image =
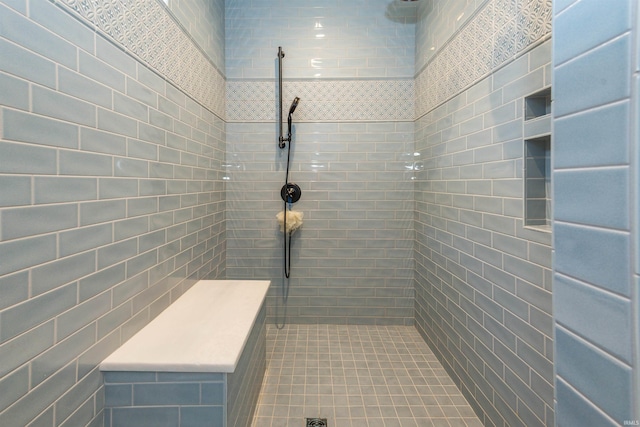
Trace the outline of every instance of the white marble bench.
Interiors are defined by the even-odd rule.
[[[221,280],[203,280],[198,282],[157,317],[103,361],[100,367],[105,379],[105,427],[138,427],[146,425],[178,426],[182,425],[248,427],[254,411],[266,364],[265,341],[265,299],[270,281]]]

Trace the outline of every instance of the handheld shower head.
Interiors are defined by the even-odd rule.
[[[297,107],[300,100],[300,98],[299,97],[295,97],[292,102],[289,112],[288,117],[288,141],[291,142],[292,122],[292,115],[295,110]]]
[[[299,97],[295,97],[292,102],[289,112],[289,117],[292,115],[297,107],[300,100],[300,98]]]
[[[300,97],[295,97],[292,102],[289,111],[287,119],[288,125],[288,133],[287,137],[281,136],[279,146],[282,150],[286,146],[285,142],[291,142],[292,128],[292,115],[297,107],[300,100]]]

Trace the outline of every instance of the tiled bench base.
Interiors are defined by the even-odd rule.
[[[172,372],[104,372],[105,388],[105,427],[250,427],[265,370],[265,311],[263,307],[235,373],[194,373]]]

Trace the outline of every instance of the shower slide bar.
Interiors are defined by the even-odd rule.
[[[290,142],[291,137],[285,138],[283,135],[282,110],[282,97],[283,99],[282,90],[283,85],[282,72],[282,58],[284,58],[285,54],[281,47],[278,47],[278,72],[279,108],[277,116],[279,121],[279,148],[285,148],[285,141]]]

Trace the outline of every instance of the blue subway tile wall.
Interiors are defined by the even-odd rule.
[[[551,35],[551,0],[492,0],[478,1],[453,0],[446,2],[420,2],[416,32],[416,117],[420,117],[439,105],[455,96],[521,55]],[[530,80],[540,78],[541,72],[524,75],[522,81],[512,81],[510,89],[505,89],[504,96],[508,99],[519,97],[518,90],[528,90]],[[533,59],[548,56],[549,47]]]
[[[83,18],[88,27],[84,31],[91,34],[92,30],[106,38],[96,38],[96,56],[132,78],[137,73],[150,76],[148,72],[137,72],[135,62],[139,60],[219,117],[224,117],[224,53],[223,49],[224,19],[219,15],[223,10],[222,1],[206,2],[195,0],[188,2],[170,2],[168,7],[159,1],[148,1],[137,3],[126,3],[119,0],[104,0],[97,3],[72,0],[55,0],[56,4]],[[71,42],[80,45],[80,32],[65,31],[60,37],[46,43],[41,42],[33,47],[36,52],[54,50],[48,55],[60,57],[69,50],[65,38],[71,38]],[[98,80],[111,78],[100,69]],[[18,20],[11,20],[13,26],[27,25]],[[95,67],[88,66],[95,72]],[[142,75],[139,80],[145,81]]]
[[[415,318],[416,326],[485,424],[499,426],[554,426],[553,328],[551,298],[551,236],[549,232],[524,226],[524,195],[525,136],[524,98],[550,86],[550,2],[497,0],[482,2],[452,2],[451,8],[427,2],[420,6],[417,32],[415,154],[424,167],[415,174]],[[426,23],[438,21],[441,27],[429,28]]]
[[[224,9],[224,0],[207,1],[197,0],[187,0],[173,1],[163,0],[167,5],[170,11],[176,19],[203,52],[220,72],[224,75],[225,63],[225,53],[224,44],[225,40]]]
[[[186,426],[192,425],[209,426],[224,426],[225,386],[225,374],[193,374],[153,372],[105,372],[105,426],[136,426],[143,425]],[[204,415],[206,422],[198,424]]]
[[[292,237],[292,268],[286,312],[288,320],[297,323],[349,323],[356,322],[394,324],[412,322],[413,298],[412,271],[413,169],[415,165],[413,151],[413,122],[380,122],[374,123],[295,123],[290,179],[302,187],[302,197],[293,208],[304,212],[304,224]],[[277,149],[274,134],[274,124],[228,123],[227,240],[227,277],[232,278],[270,278],[274,283],[268,297],[269,322],[281,317],[283,249],[276,214],[284,208],[280,193],[286,166],[286,151]]]
[[[637,3],[627,0],[605,5],[610,9],[603,13],[604,3],[591,0],[554,3],[553,79],[554,83],[553,125],[555,129],[554,160],[554,316],[556,367],[556,402],[558,425],[570,426],[585,422],[600,425],[637,424],[640,416],[640,398],[637,387],[638,369],[638,282],[639,266],[634,254],[638,245],[638,179],[637,136],[639,119],[637,107],[638,93],[634,78],[638,73],[637,54],[631,46],[638,34]],[[587,22],[595,23],[589,35],[576,31],[577,26]]]
[[[123,371],[109,371],[104,373],[105,427],[165,426],[170,427],[249,427],[252,422],[266,366],[266,310],[263,304],[258,315],[233,373],[197,372]]]
[[[284,73],[285,79],[350,78],[403,78],[414,77],[414,38],[416,14],[416,6],[391,3],[385,0],[362,0],[347,2],[314,2],[278,0],[232,0],[225,2],[226,77],[230,79],[273,79],[277,76],[275,67],[277,47],[282,46],[285,53],[286,67]]]
[[[143,62],[149,55],[135,48],[117,30],[125,27],[106,24],[105,17],[138,23],[139,28],[125,28],[140,35],[142,29],[160,22],[179,30],[168,9],[153,1],[134,5],[119,1],[105,2],[102,9],[79,7],[90,3],[69,1],[0,1],[0,88],[0,200],[0,386],[5,392],[0,399],[0,425],[102,425],[104,391],[97,363],[157,315],[199,278],[224,277],[225,244],[224,155],[225,151],[224,84],[194,89],[169,75],[165,63]],[[218,60],[225,57],[220,47],[221,27],[193,37],[177,30],[175,36],[188,42],[184,50],[195,52],[209,65],[200,67],[200,81],[223,80],[203,51],[216,51]],[[154,58],[178,64],[182,60],[176,51]],[[208,47],[193,44],[203,36],[212,42]],[[205,31],[207,25],[197,20],[198,31]]]
[[[229,278],[270,278],[274,284],[268,297],[268,322],[287,320],[294,323],[347,323],[412,324],[413,308],[413,226],[413,129],[414,107],[413,64],[416,5],[391,3],[385,0],[346,2],[264,1],[239,0],[226,2],[227,148],[227,274]],[[290,179],[302,187],[302,198],[294,207],[304,212],[304,225],[292,238],[292,271],[286,308],[282,308],[282,236],[275,217],[283,208],[280,194],[286,167],[286,151],[277,149],[276,60],[279,45],[283,47],[284,109],[295,95],[302,98],[294,116]]]

